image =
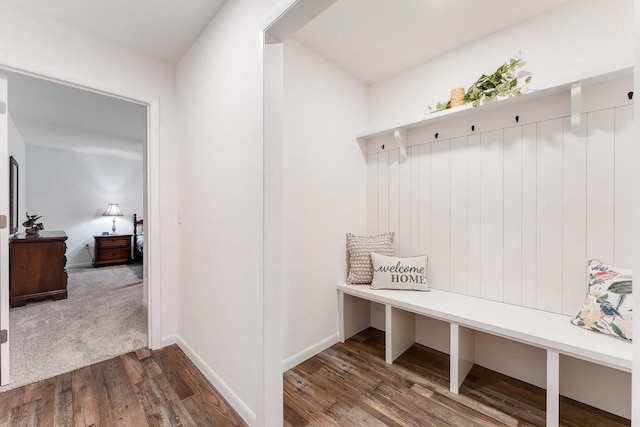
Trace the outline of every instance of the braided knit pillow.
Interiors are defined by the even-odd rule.
[[[390,232],[375,236],[358,236],[348,233],[347,236],[347,248],[350,256],[349,261],[350,266],[347,281],[348,284],[371,284],[373,277],[373,269],[371,257],[372,252],[388,256],[393,256],[394,252],[393,247],[394,232]]]

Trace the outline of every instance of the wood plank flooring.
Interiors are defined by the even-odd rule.
[[[288,427],[307,426],[454,426],[458,427],[495,426],[545,426],[545,390],[474,365],[457,396],[449,391],[449,356],[416,344],[391,365],[384,363],[384,333],[370,328],[342,344],[337,344],[284,374],[284,424]],[[561,402],[561,425],[580,427],[629,426],[630,421],[562,397]]]
[[[371,328],[342,344],[337,344],[284,374],[284,425],[288,427],[308,426],[454,426],[458,427],[497,426],[545,426],[545,394],[544,390],[477,366],[472,369],[457,396],[448,391],[449,370],[448,356],[415,344],[392,365],[384,363],[384,333]],[[176,345],[158,351],[140,350],[59,376],[0,394],[0,426],[246,426],[242,420]],[[562,397],[561,404],[561,425],[576,427],[599,426],[629,426],[629,421]]]
[[[143,349],[46,380],[0,394],[0,426],[114,426],[118,425],[139,427],[148,426],[245,426],[246,424],[177,346],[173,345],[157,351]]]

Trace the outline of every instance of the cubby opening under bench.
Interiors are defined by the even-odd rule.
[[[390,364],[415,343],[415,315],[426,316],[450,323],[450,390],[457,394],[466,376],[474,365],[475,332],[479,331],[540,348],[546,350],[546,367],[547,387],[546,412],[547,426],[559,426],[560,368],[560,354],[627,372],[632,371],[632,347],[631,343],[576,327],[571,324],[569,316],[433,289],[428,292],[396,290],[371,290],[369,285],[356,285],[338,284],[338,293],[340,338],[341,342],[371,326],[370,301],[385,306],[385,361]]]

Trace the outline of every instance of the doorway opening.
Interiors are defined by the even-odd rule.
[[[30,284],[19,283],[20,271],[11,268],[17,261],[19,250],[10,260],[11,280],[10,303],[3,301],[0,310],[9,310],[9,358],[2,357],[2,384],[5,389],[17,387],[144,347],[158,348],[160,344],[153,319],[154,302],[158,297],[150,285],[152,258],[144,249],[154,243],[149,198],[152,173],[149,160],[150,142],[158,138],[153,133],[152,118],[157,119],[157,104],[75,85],[69,81],[55,80],[7,69],[8,91],[9,153],[19,165],[17,210],[20,225],[30,215],[41,215],[44,228],[36,240],[54,245],[56,236],[62,249],[61,269],[67,282],[65,292],[47,289],[19,289]],[[35,239],[27,240],[24,225],[10,235],[10,248],[20,248],[27,258],[27,265],[32,264],[37,254]],[[47,282],[44,287],[65,287]],[[143,243],[145,234],[149,242]],[[56,276],[45,272],[46,277]]]

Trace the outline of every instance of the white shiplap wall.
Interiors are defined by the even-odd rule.
[[[368,233],[396,232],[396,252],[401,256],[429,254],[428,277],[434,288],[566,314],[576,314],[586,290],[585,267],[588,259],[595,258],[624,267],[631,266],[631,188],[633,128],[632,105],[626,97],[627,87],[632,88],[631,78],[626,78],[584,88],[582,131],[571,133],[567,93],[522,103],[510,108],[477,115],[465,123],[452,122],[409,130],[408,160],[400,161],[398,149],[389,137],[377,137],[368,143]],[[520,115],[518,124],[513,118]]]

